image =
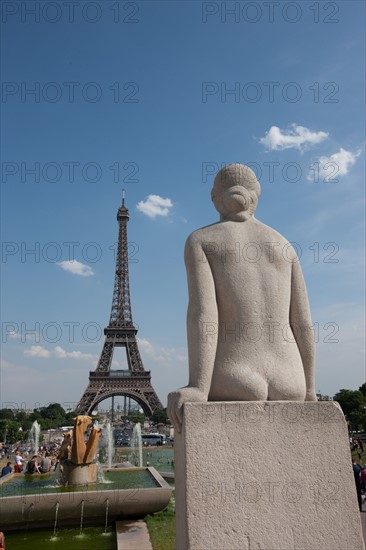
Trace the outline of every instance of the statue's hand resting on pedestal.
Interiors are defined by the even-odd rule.
[[[316,390],[307,390],[306,392],[305,401],[317,401],[317,397],[315,391]]]
[[[174,427],[179,433],[181,432],[183,417],[183,405],[187,402],[207,402],[207,394],[203,392],[197,388],[187,386],[170,393],[168,396],[168,404],[167,409],[168,417],[171,421]]]

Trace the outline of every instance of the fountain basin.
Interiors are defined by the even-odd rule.
[[[150,513],[154,513],[162,510],[168,505],[172,491],[169,485],[153,467],[148,468],[115,468],[107,471],[111,477],[116,472],[147,472],[152,479],[154,487],[139,487],[126,489],[116,488],[109,489],[107,483],[103,489],[92,490],[92,487],[63,487],[48,493],[41,491],[30,494],[22,494],[11,496],[4,495],[0,500],[0,522],[3,531],[37,528],[53,525],[57,513],[57,524],[63,526],[79,524],[82,510],[85,523],[102,524],[106,521],[106,511],[108,507],[108,522],[126,518],[141,518]],[[7,481],[2,485],[6,486]]]

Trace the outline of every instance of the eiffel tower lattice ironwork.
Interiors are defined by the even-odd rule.
[[[139,351],[136,337],[137,329],[132,320],[129,279],[127,226],[129,219],[129,212],[125,205],[125,198],[123,190],[122,206],[118,209],[117,218],[119,228],[115,276],[111,312],[108,326],[104,330],[105,340],[96,370],[89,373],[89,384],[76,408],[76,414],[90,414],[95,407],[104,399],[119,395],[130,397],[140,405],[147,416],[151,416],[157,410],[163,408],[161,403],[151,384],[151,378],[150,371],[145,371]],[[111,370],[111,366],[114,352],[117,347],[125,348],[127,358],[128,370]]]

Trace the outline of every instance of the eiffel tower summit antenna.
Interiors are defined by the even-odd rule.
[[[129,212],[125,205],[125,189],[122,189],[122,204],[117,212],[118,230],[118,241],[114,284],[110,317],[108,326],[104,330],[105,340],[97,366],[95,371],[89,371],[89,383],[75,410],[77,414],[83,414],[90,415],[94,408],[102,401],[108,398],[118,396],[126,396],[136,401],[142,408],[146,416],[151,416],[157,410],[163,408],[161,403],[151,384],[151,376],[150,371],[145,371],[138,347],[136,335],[138,331],[133,322],[130,295],[128,256],[127,226],[129,219]],[[128,370],[112,370],[111,366],[114,352],[117,347],[125,348]]]

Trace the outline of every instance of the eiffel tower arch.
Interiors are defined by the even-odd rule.
[[[119,228],[115,276],[110,318],[108,326],[104,330],[105,340],[97,366],[95,371],[89,371],[89,383],[75,410],[76,414],[90,414],[100,402],[110,397],[119,396],[129,397],[136,401],[142,408],[146,416],[151,416],[157,410],[163,408],[161,403],[151,384],[151,376],[150,371],[145,371],[138,347],[137,337],[137,329],[132,320],[129,279],[127,225],[129,218],[129,212],[125,205],[125,197],[123,192],[122,204],[117,213],[117,219]],[[122,370],[111,370],[113,355],[116,348],[125,348],[128,369]]]

